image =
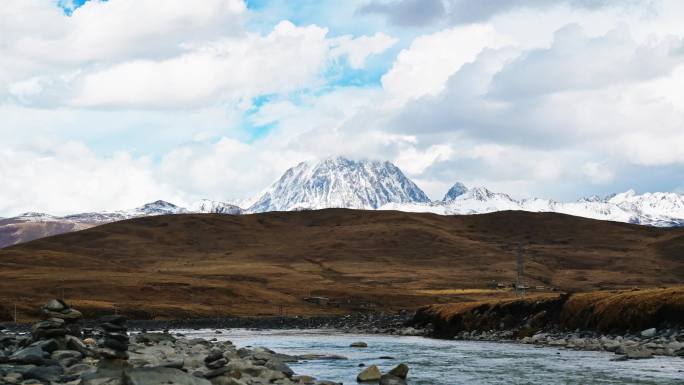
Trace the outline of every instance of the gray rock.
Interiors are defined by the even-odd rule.
[[[212,369],[217,369],[222,367],[226,365],[227,364],[227,360],[225,358],[221,358],[217,360],[215,360],[205,364],[207,368]]]
[[[287,365],[281,361],[275,358],[268,361],[265,366],[269,369],[271,370],[278,371],[284,374],[288,377],[292,377],[294,375],[294,371]]]
[[[27,364],[42,365],[49,354],[39,347],[35,346],[31,346],[17,351],[9,357],[9,361],[23,364]]]
[[[374,382],[379,381],[382,376],[382,374],[379,369],[376,365],[371,365],[365,369],[357,375],[357,382]]]
[[[628,359],[644,359],[653,358],[653,356],[652,352],[646,349],[640,348],[632,348],[626,350],[625,355]]]
[[[7,374],[2,378],[0,378],[0,380],[1,380],[8,384],[17,384],[21,382],[23,378],[22,373],[12,372]]]
[[[126,384],[133,385],[158,385],[162,384],[175,385],[212,385],[208,380],[191,375],[177,369],[160,367],[155,367],[153,368],[135,368],[128,371],[124,375]]]
[[[61,360],[69,358],[73,358],[80,359],[84,356],[81,352],[73,350],[56,350],[52,352],[51,357],[56,360]]]
[[[388,374],[398,377],[402,379],[406,379],[409,371],[409,367],[405,364],[401,363],[390,371]]]
[[[645,338],[650,338],[655,337],[657,331],[656,328],[651,328],[641,331],[640,335]]]
[[[34,379],[48,382],[55,381],[63,374],[63,370],[61,366],[40,366],[32,368],[23,374],[24,379]]]
[[[67,305],[62,301],[58,299],[52,299],[43,306],[45,309],[56,312],[60,312],[66,309]]]

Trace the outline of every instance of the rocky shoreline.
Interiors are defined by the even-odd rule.
[[[639,334],[607,335],[590,331],[567,331],[553,330],[539,331],[530,336],[519,338],[519,330],[493,331],[463,331],[454,336],[453,340],[500,342],[530,344],[539,347],[547,347],[588,351],[603,351],[617,354],[613,361],[621,361],[631,359],[647,359],[655,356],[684,357],[684,332],[677,329],[658,330],[652,328],[643,331]]]
[[[136,332],[130,331],[126,318],[119,315],[102,316],[93,328],[93,321],[81,321],[81,313],[59,300],[52,300],[41,308],[45,319],[30,326],[30,332],[0,330],[0,384],[25,385],[49,384],[88,385],[248,385],[276,384],[281,385],[339,385],[335,382],[296,374],[287,364],[301,360],[334,360],[347,358],[333,355],[317,355],[293,356],[275,352],[265,347],[239,348],[229,342],[186,337],[179,333],[163,332],[148,332],[141,327],[170,327],[174,325],[195,328],[206,326],[203,322],[189,321],[171,321],[160,323],[144,322]],[[369,322],[375,332],[396,332],[391,327],[381,328],[396,323],[401,316],[379,316],[357,315],[334,320],[322,318],[301,323],[302,327],[340,326],[355,330],[351,323],[362,319]],[[374,366],[363,369],[359,375],[359,382],[373,382],[382,385],[405,385],[409,368],[401,364],[384,375]],[[272,320],[265,323],[247,323],[272,328]],[[278,323],[292,328],[293,323]]]
[[[127,320],[127,328],[133,331],[156,330],[168,330],[231,329],[235,328],[258,329],[332,329],[349,333],[411,335],[426,335],[427,331],[423,329],[416,329],[407,325],[413,317],[414,312],[402,311],[397,313],[356,313],[338,316],[305,316],[267,317],[235,317],[165,320]],[[4,328],[16,332],[29,332],[32,324],[19,324],[5,323]],[[81,320],[80,325],[86,329],[98,327],[98,320]],[[4,324],[0,324],[1,331]]]

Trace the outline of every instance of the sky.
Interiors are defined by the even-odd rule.
[[[5,0],[0,11],[0,217],[33,210],[55,214],[131,208],[159,198],[185,206],[201,198],[229,201],[254,196],[299,162],[335,156],[393,161],[433,199],[440,199],[455,181],[517,196],[569,200],[627,190],[684,192],[684,22],[684,2],[677,0],[299,0],[163,0]]]

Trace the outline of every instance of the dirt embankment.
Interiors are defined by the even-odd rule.
[[[463,331],[516,330],[519,337],[532,334],[540,330],[552,328],[571,330],[577,329],[598,331],[604,333],[618,333],[639,331],[648,328],[684,327],[684,286],[668,288],[625,291],[602,291],[583,293],[537,296],[514,300],[432,305],[419,309],[411,323],[417,326],[433,325],[435,337],[449,338]]]

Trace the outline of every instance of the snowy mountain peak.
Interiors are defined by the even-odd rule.
[[[238,206],[224,202],[216,201],[207,199],[203,199],[193,204],[192,209],[193,212],[204,213],[229,214],[232,215],[237,215],[242,214],[244,210]]]
[[[636,191],[632,189],[630,189],[625,192],[614,194],[609,195],[606,199],[606,201],[613,203],[617,203],[622,202],[633,200],[637,195]]]
[[[155,215],[176,214],[183,213],[187,212],[187,209],[180,207],[166,201],[158,200],[153,202],[145,204],[142,206],[135,209],[134,211],[141,213],[145,215]]]
[[[342,157],[326,158],[319,162],[303,162],[288,170],[268,189],[260,197],[249,209],[250,212],[279,211],[331,208],[375,209],[388,203],[426,203],[430,201],[426,194],[404,175],[400,169],[391,163],[367,160],[357,161]]]
[[[454,200],[460,196],[468,192],[468,188],[462,183],[460,182],[456,182],[447,192],[442,200],[442,202],[446,203],[450,202]]]
[[[590,195],[592,196],[583,197],[578,200],[578,202],[600,202],[604,201],[602,198],[597,195]]]

